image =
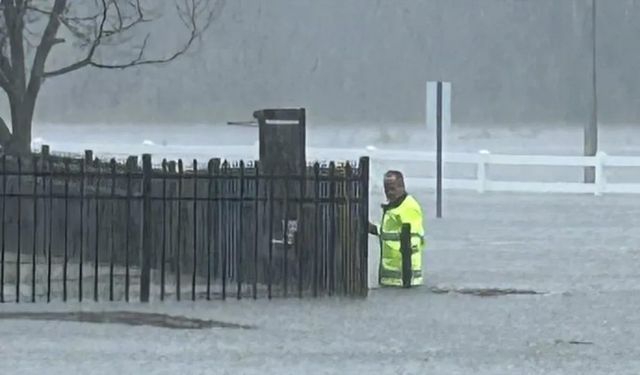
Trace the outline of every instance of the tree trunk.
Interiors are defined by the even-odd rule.
[[[24,99],[20,100],[10,97],[12,132],[11,138],[6,146],[6,150],[7,154],[20,155],[30,154],[31,150],[32,123],[35,101],[30,98],[29,95],[25,95]]]
[[[25,155],[31,152],[31,122],[18,122],[20,123],[13,122],[14,133],[12,135],[11,139],[8,144],[6,150],[7,154],[18,155]]]

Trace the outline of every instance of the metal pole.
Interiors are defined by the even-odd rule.
[[[436,214],[437,218],[442,218],[442,142],[442,101],[442,85],[443,87],[442,81],[437,81],[437,100],[436,109],[437,113],[436,117],[437,121],[436,126],[436,139],[437,145],[436,150],[437,154],[436,167]]]
[[[595,156],[598,148],[598,109],[597,86],[597,15],[596,0],[592,0],[592,74],[592,109],[589,122],[585,125],[584,132],[584,156]],[[584,171],[584,183],[595,183],[595,167],[586,167]]]

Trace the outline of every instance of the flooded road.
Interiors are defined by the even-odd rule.
[[[433,218],[433,198],[428,192],[414,192],[424,205],[427,216],[428,247],[425,260],[426,286],[412,290],[374,289],[365,300],[329,299],[189,302],[142,305],[71,304],[1,305],[1,311],[132,311],[161,313],[254,326],[252,330],[217,328],[194,330],[175,330],[145,326],[46,321],[0,320],[0,373],[41,374],[89,373],[94,374],[136,373],[163,374],[351,374],[636,374],[640,372],[640,240],[640,197],[576,195],[446,193],[443,220]],[[541,294],[483,295],[458,291],[494,289],[531,290]]]

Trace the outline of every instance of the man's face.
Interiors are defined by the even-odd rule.
[[[388,202],[392,202],[396,200],[401,197],[404,193],[404,188],[402,182],[394,176],[385,176],[384,181],[384,189],[386,197]]]

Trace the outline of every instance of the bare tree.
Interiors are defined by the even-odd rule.
[[[7,96],[11,112],[11,130],[0,116],[0,144],[7,153],[29,153],[32,133],[32,123],[36,101],[42,85],[46,79],[60,76],[88,67],[107,69],[122,69],[143,65],[168,63],[184,54],[209,26],[224,6],[224,0],[0,0],[0,86]],[[158,32],[158,25],[152,26],[168,12],[174,12],[176,17],[180,19],[183,27],[170,29],[172,34],[184,33],[184,41],[167,52],[161,52],[153,57],[149,46],[154,32]],[[59,66],[50,67],[48,61],[53,48],[63,48],[73,58]]]

